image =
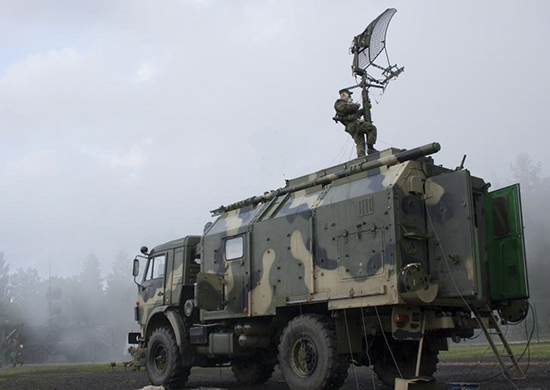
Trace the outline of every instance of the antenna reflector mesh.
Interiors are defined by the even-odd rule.
[[[355,37],[353,42],[352,51],[354,54],[354,68],[358,68],[364,70],[370,66],[384,49],[387,29],[392,17],[396,13],[396,9],[389,8],[385,11],[369,24],[363,33]]]

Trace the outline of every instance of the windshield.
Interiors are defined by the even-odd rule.
[[[144,276],[144,281],[160,278],[164,276],[166,257],[165,253],[160,255],[156,256],[150,258],[148,263],[146,272]]]

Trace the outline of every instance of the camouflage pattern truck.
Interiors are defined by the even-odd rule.
[[[528,291],[518,184],[489,193],[490,184],[461,167],[451,170],[435,164],[430,155],[441,149],[437,142],[409,150],[389,149],[288,181],[284,187],[214,210],[215,222],[206,224],[203,234],[189,236],[157,246],[150,251],[144,246],[134,261],[134,278],[139,274],[139,258],[146,259],[145,272],[138,285],[139,297],[134,312],[142,331],[129,334],[129,341],[146,349],[148,375],[153,384],[182,388],[193,366],[231,365],[236,379],[245,384],[261,384],[269,379],[277,363],[290,390],[337,389],[343,384],[350,364],[371,366],[383,382],[391,386],[396,378],[435,373],[439,351],[448,348],[448,338],[458,341],[472,336],[476,328],[489,328],[496,310],[503,321],[516,322],[526,317]]]

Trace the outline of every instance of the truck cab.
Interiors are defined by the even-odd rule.
[[[138,284],[138,297],[135,308],[135,319],[141,326],[144,332],[139,337],[146,339],[153,328],[166,321],[167,312],[175,312],[167,317],[172,319],[183,314],[183,308],[186,301],[194,299],[194,287],[197,275],[200,270],[200,255],[197,251],[197,246],[200,242],[201,236],[186,236],[186,237],[168,242],[155,247],[149,252],[146,247],[142,247],[142,253],[134,261],[134,276],[137,277],[139,272],[139,258],[145,259],[144,270],[141,280]],[[134,340],[137,335],[133,334]]]

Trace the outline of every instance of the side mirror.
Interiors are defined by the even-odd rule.
[[[139,275],[139,261],[136,257],[133,261],[133,267],[132,274],[135,278],[136,277]]]

